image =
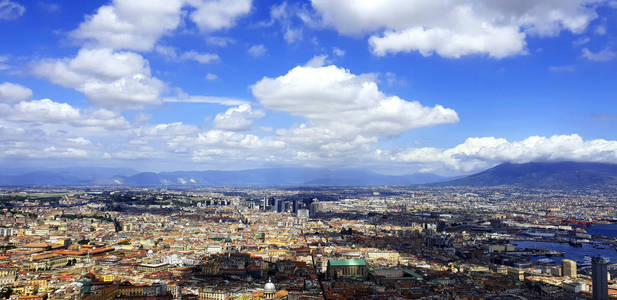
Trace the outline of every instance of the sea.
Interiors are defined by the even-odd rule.
[[[545,261],[552,260],[556,263],[560,263],[561,259],[567,258],[576,261],[580,267],[590,266],[592,257],[597,256],[608,258],[611,264],[617,264],[617,249],[610,245],[599,243],[595,244],[587,243],[583,243],[581,247],[577,247],[573,246],[568,243],[550,242],[524,241],[513,241],[512,243],[518,249],[532,248],[553,250],[563,253],[564,257],[552,257],[538,256],[533,259],[537,261]],[[586,228],[588,233],[593,236],[598,235],[609,237],[617,238],[617,223],[615,224],[594,224]]]
[[[594,224],[588,227],[587,228],[588,233],[592,235],[600,235],[608,237],[617,238],[617,223],[612,223],[614,224]]]
[[[608,246],[600,246],[604,249],[597,248],[589,243],[585,243],[580,247],[574,247],[568,243],[548,242],[524,241],[515,241],[511,243],[518,249],[533,248],[554,250],[563,253],[564,257],[548,257],[540,256],[534,257],[534,260],[551,259],[555,262],[558,263],[565,258],[576,261],[579,266],[591,265],[591,258],[595,256],[601,256],[609,259],[610,263],[613,264],[617,263],[617,251],[615,248]]]

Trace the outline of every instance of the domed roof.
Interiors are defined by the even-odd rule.
[[[264,291],[266,293],[274,293],[276,292],[276,288],[274,284],[273,284],[270,279],[269,282],[265,284]]]

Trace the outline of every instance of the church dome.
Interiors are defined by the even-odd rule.
[[[266,293],[274,293],[276,292],[276,288],[274,284],[270,281],[269,282],[265,284],[264,291]]]

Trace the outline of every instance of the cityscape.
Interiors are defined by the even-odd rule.
[[[617,299],[617,0],[165,0],[0,0],[0,300],[354,300],[451,299],[456,300]]]
[[[2,189],[2,252],[0,263],[4,296],[26,299],[211,299],[414,299],[422,298],[493,299],[550,299],[591,298],[599,288],[616,293],[617,265],[610,264],[617,254],[615,191],[581,190],[565,191],[506,187],[334,187],[312,188],[108,188]]]

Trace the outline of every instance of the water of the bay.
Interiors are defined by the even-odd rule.
[[[609,259],[612,265],[613,264],[617,263],[617,251],[612,247],[605,246],[595,247],[591,244],[585,243],[580,247],[575,247],[567,243],[549,242],[523,241],[517,241],[513,242],[517,249],[533,248],[540,249],[547,249],[557,251],[563,253],[564,257],[549,257],[558,263],[564,258],[575,260],[580,265],[590,264],[590,258],[596,256],[601,256]],[[537,257],[541,259],[545,257]]]
[[[598,235],[608,237],[617,238],[617,223],[612,223],[614,224],[594,224],[586,228],[588,233],[595,236]]]

